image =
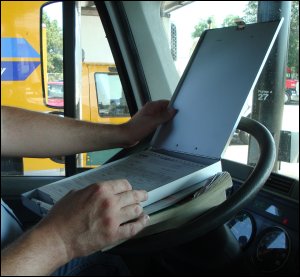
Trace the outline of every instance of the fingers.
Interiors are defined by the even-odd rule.
[[[132,189],[132,187],[130,183],[125,179],[120,179],[116,180],[106,181],[102,183],[105,186],[109,186],[107,187],[111,188],[113,194],[123,193],[122,192],[133,190]]]
[[[167,110],[168,104],[169,106],[169,101],[167,100],[157,100],[159,101],[148,102],[144,105],[143,110],[143,112],[149,115],[153,115],[154,116],[158,113],[160,113]]]
[[[139,203],[147,200],[148,198],[148,194],[146,191],[142,190],[133,190],[129,191],[123,192],[118,195],[119,199],[118,200],[118,204],[120,208],[120,217],[122,220],[122,222],[127,222],[127,221],[135,219],[141,215],[143,211],[143,209],[139,204]]]
[[[112,198],[109,198],[109,203],[114,203],[107,206],[113,207],[119,211],[118,216],[121,224],[122,224],[131,220],[137,219],[143,212],[143,208],[139,204],[144,201],[148,200],[148,195],[147,191],[143,190],[132,190],[130,183],[126,180],[116,180],[114,181],[109,181],[101,184],[110,188],[111,188],[113,193]],[[103,201],[103,205],[108,203],[108,199],[105,200],[107,201]],[[109,195],[106,196],[110,197]]]
[[[112,195],[132,190],[132,186],[131,185],[126,179],[116,179],[118,180],[113,180],[105,181],[93,184],[81,190],[83,191],[81,192],[85,192],[89,194],[97,194],[101,195],[114,194]]]
[[[124,207],[129,205],[139,203],[147,200],[148,198],[148,193],[144,190],[131,190],[119,194],[119,203],[120,207]]]
[[[131,184],[125,179],[117,179],[119,180],[115,180],[107,181],[92,185],[92,186],[96,187],[93,189],[100,194],[104,195],[105,194],[111,194],[116,195],[119,199],[119,205],[122,207],[147,200],[148,196],[147,191],[143,190],[133,190]]]
[[[162,109],[166,109],[169,104],[169,100],[156,100],[158,101],[149,102],[151,103]]]
[[[120,216],[122,219],[122,223],[120,224],[123,224],[129,221],[135,220],[140,217],[143,213],[143,208],[138,204],[134,204],[125,207],[120,210]]]
[[[143,190],[133,190],[132,187],[128,181],[124,179],[120,179],[116,180],[107,181],[100,183],[94,184],[84,189],[89,191],[90,197],[85,198],[87,202],[94,201],[100,201],[101,205],[103,209],[109,209],[113,208],[119,211],[119,217],[122,222],[137,218],[142,212],[142,209],[139,205],[139,203],[148,200],[148,195],[147,191]]]
[[[121,233],[126,235],[126,239],[130,234],[134,234],[144,228],[148,217],[144,217],[143,212],[143,208],[139,204],[144,201],[148,199],[148,193],[144,190],[133,190],[132,187],[128,181],[124,179],[106,181],[99,183],[90,186],[90,194],[93,198],[87,198],[87,201],[95,201],[91,199],[97,199],[98,205],[101,210],[99,214],[105,214],[105,218],[111,218],[112,221],[119,221],[116,224],[120,226]],[[130,226],[123,227],[128,224]]]
[[[136,221],[124,224],[119,227],[119,237],[124,239],[133,237],[134,236],[144,228],[148,224],[149,220],[150,219],[148,215],[143,214],[142,213]]]
[[[177,111],[173,108],[172,107],[168,107],[169,105],[169,101],[167,100],[157,100],[159,101],[149,102],[145,105],[145,109],[148,115],[152,116],[158,120],[160,122],[158,123],[163,123],[169,120],[175,115]],[[147,106],[148,104],[148,108]]]

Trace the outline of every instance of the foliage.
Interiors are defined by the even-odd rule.
[[[292,1],[290,28],[289,39],[288,58],[287,65],[291,68],[293,72],[298,74],[299,72],[299,1]],[[257,22],[257,12],[258,2],[256,1],[249,1],[248,5],[244,11],[245,15],[244,19],[245,23],[253,23]]]
[[[47,69],[48,73],[62,73],[63,71],[63,39],[62,30],[58,25],[58,24],[57,20],[55,20],[51,21],[48,15],[44,12],[42,16],[42,21],[44,25],[45,23],[46,28],[47,44]]]
[[[295,72],[299,74],[299,1],[292,1],[290,30],[289,39],[288,62],[288,66]]]
[[[201,19],[200,22],[193,28],[195,29],[192,35],[193,38],[200,37],[203,31],[205,31],[207,29],[211,29],[216,27],[215,20],[213,16],[212,16],[207,19],[208,20]]]
[[[289,38],[288,59],[287,63],[294,73],[296,72],[298,75],[299,69],[299,1],[292,1],[291,17]],[[244,11],[244,15],[242,19],[243,19],[246,24],[257,23],[257,17],[258,1],[249,1],[247,6]],[[194,31],[191,36],[195,38],[200,37],[203,31],[209,28],[208,22],[211,20],[211,28],[215,28],[215,20],[213,16],[210,16],[207,20],[201,19],[198,24],[194,27]],[[224,20],[222,26],[223,27],[231,26],[235,24],[234,20],[240,16],[228,15]]]
[[[244,11],[244,16],[243,18],[245,23],[247,24],[256,23],[257,21],[257,17],[258,1],[249,1],[247,6]]]
[[[235,20],[240,18],[239,16],[233,15],[229,15],[223,20],[222,27],[236,26],[236,24]]]

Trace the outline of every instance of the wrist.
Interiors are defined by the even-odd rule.
[[[68,259],[63,248],[50,231],[38,225],[32,229],[28,231],[18,239],[1,251],[1,275],[6,276],[44,276],[49,275],[61,266],[68,262]]]
[[[132,147],[138,143],[138,141],[134,135],[138,130],[134,130],[132,127],[130,122],[128,122],[118,125],[119,129],[117,130],[117,134],[121,134],[120,139],[121,139],[120,141],[121,147],[126,148]]]
[[[51,261],[55,269],[65,264],[73,259],[72,252],[71,250],[62,238],[55,229],[42,220],[39,224],[34,227],[31,232],[32,237],[40,240],[40,244],[46,250],[47,254],[52,253],[51,257]]]

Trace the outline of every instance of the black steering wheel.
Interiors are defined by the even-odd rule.
[[[250,118],[242,117],[237,128],[250,134],[257,140],[260,150],[260,157],[254,169],[241,187],[228,199],[221,204],[196,218],[193,221],[176,228],[147,236],[139,238],[134,238],[123,243],[109,250],[110,253],[124,254],[147,253],[157,252],[165,249],[186,243],[200,237],[222,225],[234,216],[240,210],[248,204],[255,196],[263,186],[271,173],[276,157],[276,151],[274,139],[268,129],[260,123]]]

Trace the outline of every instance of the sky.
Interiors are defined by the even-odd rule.
[[[183,71],[191,53],[195,40],[191,37],[191,33],[194,31],[194,27],[198,24],[201,19],[207,20],[210,16],[214,16],[217,27],[220,27],[225,17],[229,15],[234,15],[243,16],[243,12],[247,5],[248,1],[194,1],[194,2],[172,12],[170,20],[176,25],[177,31],[177,45],[178,53],[177,55],[178,59],[176,63],[177,68],[180,74]],[[47,13],[52,20],[56,19],[58,21],[58,25],[61,26],[62,12],[61,2],[58,3],[47,5]]]
[[[213,15],[215,17],[217,25],[221,25],[224,18],[228,15],[243,15],[243,11],[246,7],[248,1],[194,1],[193,3],[189,4],[182,8],[172,12],[171,18],[174,20],[185,18],[184,24],[187,26],[195,26],[199,21],[199,19],[205,19]]]
[[[45,8],[45,12],[47,13],[51,20],[57,20],[58,24],[58,26],[62,27],[62,2],[58,2],[56,3],[52,3],[46,6]]]
[[[177,59],[176,66],[180,74],[184,71],[185,66],[189,59],[193,46],[197,42],[191,36],[192,32],[194,31],[194,27],[198,24],[201,19],[207,20],[209,17],[213,16],[215,20],[216,27],[220,27],[224,19],[229,15],[236,15],[241,17],[245,14],[243,12],[247,5],[248,1],[194,1],[194,2],[172,12],[171,13],[171,22],[175,23],[177,30]]]
[[[188,26],[197,24],[200,18],[206,18],[211,15],[215,15],[216,23],[221,24],[226,16],[230,14],[239,15],[245,8],[248,1],[195,1],[182,8],[172,12],[172,19],[185,18],[185,24]],[[58,3],[47,5],[47,12],[51,19],[56,19],[60,24],[60,20],[62,17],[62,13],[61,2]]]

